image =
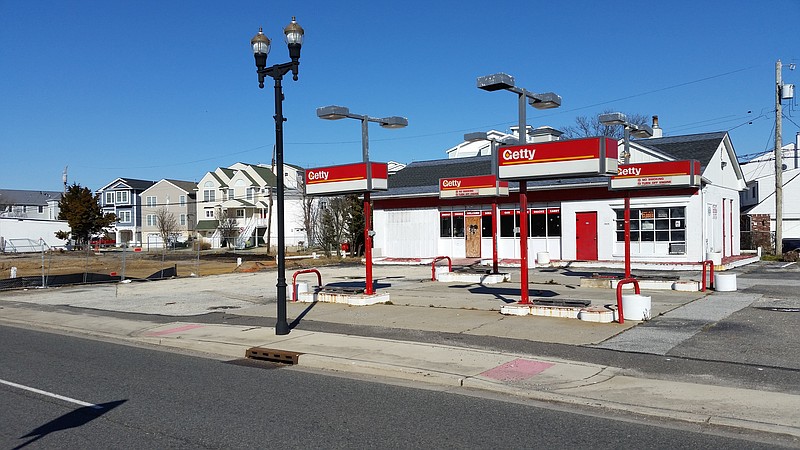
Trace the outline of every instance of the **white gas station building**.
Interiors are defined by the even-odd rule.
[[[463,142],[447,151],[450,158],[413,162],[389,177],[387,191],[371,193],[374,204],[374,255],[395,258],[429,258],[437,256],[456,258],[492,258],[492,216],[497,216],[497,251],[499,259],[520,259],[520,228],[519,183],[509,181],[507,196],[472,196],[470,190],[443,197],[440,181],[444,179],[492,175],[494,158],[490,141]],[[656,137],[630,141],[630,164],[694,160],[701,166],[698,187],[662,187],[627,191],[631,197],[631,260],[635,263],[696,263],[714,256],[724,258],[740,254],[739,193],[747,187],[729,135],[725,132],[663,137],[655,122]],[[554,173],[549,176],[527,180],[528,258],[533,261],[539,253],[560,261],[624,261],[623,209],[625,192],[609,189],[609,176],[560,177]],[[571,140],[560,140],[560,133],[552,128],[536,129],[528,142],[559,142],[559,148],[569,149]],[[504,134],[492,130],[487,135],[496,137]],[[616,155],[623,154],[621,140]]]

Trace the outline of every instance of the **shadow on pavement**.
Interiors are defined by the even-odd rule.
[[[28,446],[52,433],[72,428],[76,428],[84,425],[101,416],[127,401],[128,400],[120,400],[91,406],[85,406],[72,411],[57,418],[33,430],[19,439],[32,438],[26,442],[14,448],[14,450],[20,449]]]

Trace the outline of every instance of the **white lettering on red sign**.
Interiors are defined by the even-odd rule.
[[[516,161],[521,160],[534,161],[535,149],[525,148],[515,150],[507,149],[503,152],[502,156],[505,161]]]
[[[618,168],[618,175],[621,176],[629,176],[627,175],[639,176],[641,172],[641,167],[626,167],[624,168]]]
[[[321,170],[316,172],[315,171],[311,171],[308,173],[308,177],[309,181],[318,180],[327,180],[328,178],[329,172]]]
[[[456,188],[460,187],[462,181],[458,180],[443,180],[442,183],[442,187],[456,187]]]

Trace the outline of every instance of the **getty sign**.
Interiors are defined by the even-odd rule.
[[[498,161],[498,179],[516,179],[551,178],[569,176],[578,176],[615,175],[617,171],[618,145],[616,140],[605,137],[594,137],[590,138],[546,142],[504,147],[500,148],[497,155]]]
[[[334,195],[348,193],[356,193],[387,189],[388,171],[388,165],[384,163],[370,162],[307,169],[305,173],[305,189],[307,195]],[[367,164],[369,164],[369,172]]]

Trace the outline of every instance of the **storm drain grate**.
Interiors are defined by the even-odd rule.
[[[247,350],[245,356],[247,358],[294,365],[298,364],[300,353],[296,352],[258,347],[252,347]]]

